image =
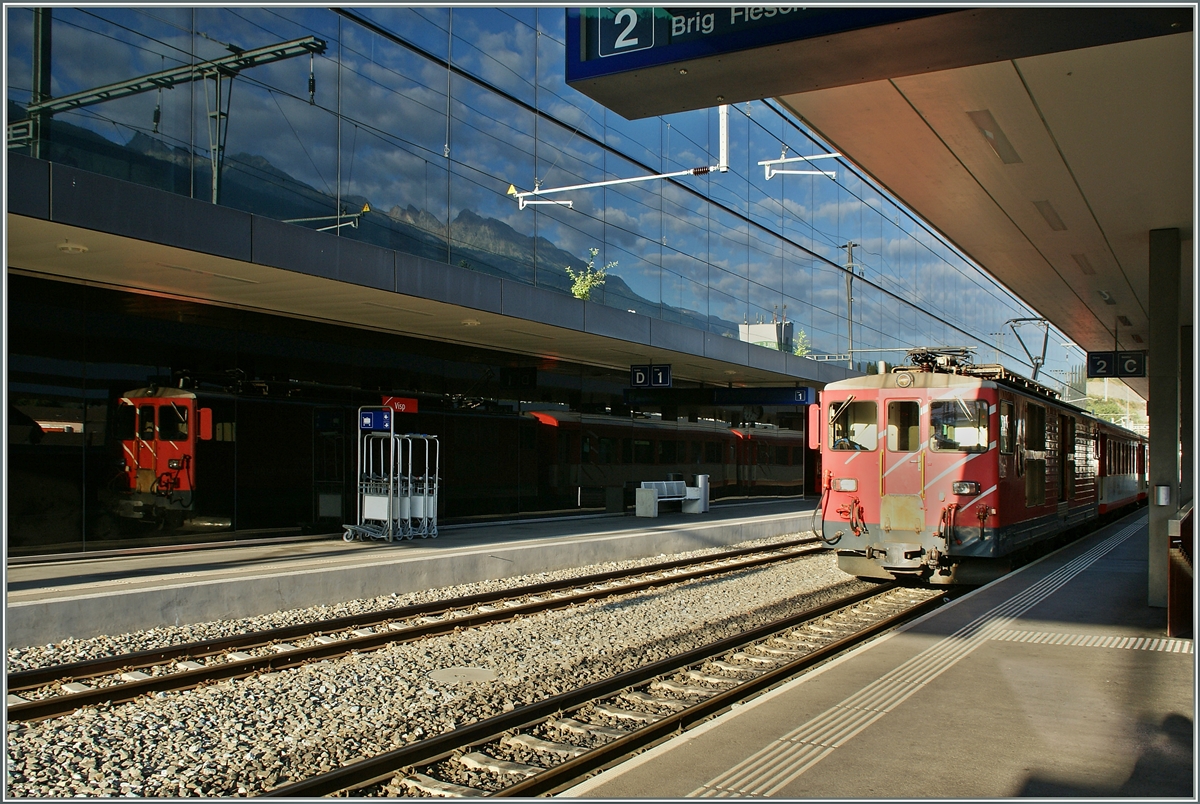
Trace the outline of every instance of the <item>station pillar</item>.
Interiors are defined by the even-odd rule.
[[[1177,517],[1180,506],[1181,380],[1182,373],[1180,341],[1181,245],[1179,228],[1151,230],[1149,234],[1149,349],[1148,362],[1149,397],[1147,407],[1149,422],[1149,514],[1148,605],[1166,608],[1169,540],[1168,522]]]

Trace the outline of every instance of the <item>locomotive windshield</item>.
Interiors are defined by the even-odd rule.
[[[161,440],[172,441],[186,441],[188,434],[188,408],[170,404],[161,408],[159,418],[159,436]]]
[[[853,396],[843,402],[831,402],[829,409],[829,445],[832,450],[872,450],[876,448],[878,435],[877,408],[875,401],[855,401]]]
[[[988,419],[988,402],[981,400],[955,400],[933,401],[930,406],[931,442],[934,451],[980,453],[987,451],[989,442]]]

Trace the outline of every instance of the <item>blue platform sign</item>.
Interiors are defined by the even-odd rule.
[[[776,406],[808,405],[814,401],[813,389],[809,387],[752,387],[750,388],[721,388],[713,389],[713,402],[718,405],[753,405]]]
[[[588,78],[754,48],[931,16],[957,10],[948,8],[702,7],[649,8],[645,7],[567,8],[567,84]],[[637,53],[629,58],[610,58]]]
[[[388,410],[375,410],[373,411],[362,411],[360,415],[360,430],[367,431],[391,431],[391,419],[392,411]]]

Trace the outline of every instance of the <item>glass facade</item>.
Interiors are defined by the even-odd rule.
[[[357,409],[396,395],[409,399],[408,413],[397,413],[397,431],[436,434],[441,444],[439,518],[447,523],[514,516],[625,510],[637,481],[708,474],[713,497],[799,494],[814,486],[813,465],[807,460],[800,407],[777,410],[766,427],[734,429],[705,409],[686,416],[634,415],[620,404],[628,373],[379,333],[363,339],[361,331],[339,326],[10,274],[8,332],[8,550],[13,554],[105,549],[145,544],[305,533],[337,533],[356,516]]]
[[[324,48],[241,70],[232,81],[195,80],[55,113],[18,152],[563,293],[596,248],[595,265],[609,268],[591,301],[714,333],[820,358],[851,354],[859,371],[876,371],[876,361],[901,362],[904,348],[931,345],[978,345],[977,359],[1029,373],[1026,357],[1004,322],[1035,314],[842,160],[825,160],[837,177],[783,175],[766,180],[759,160],[829,151],[770,101],[739,104],[729,110],[729,171],[571,192],[573,207],[517,204],[507,190],[559,187],[715,165],[719,134],[717,109],[628,122],[564,85],[564,9],[377,7],[366,8],[56,7],[50,13],[49,95],[55,98],[313,36]],[[353,410],[391,392],[421,397],[419,429],[447,440],[443,509],[450,519],[579,509],[612,510],[632,482],[679,472],[710,473],[715,495],[801,492],[814,471],[803,447],[800,410],[768,415],[775,430],[734,438],[727,423],[633,419],[620,402],[627,375],[395,337],[364,351],[344,329],[124,292],[99,290],[9,274],[9,549],[18,553],[117,546],[129,540],[195,538],[204,532],[329,532],[353,511]],[[195,478],[149,476],[145,489],[185,511],[133,528],[118,499],[142,483],[121,456],[122,432],[147,421],[163,448],[192,436]],[[8,121],[25,120],[34,92],[34,9],[7,8]],[[194,406],[140,402],[182,382]],[[1073,360],[1053,331],[1047,369],[1064,371]],[[212,418],[211,439],[195,440],[202,409]],[[791,323],[791,339],[774,336],[779,320]],[[120,402],[137,389],[137,417]]]
[[[591,300],[733,338],[764,342],[746,327],[786,318],[814,356],[854,353],[855,368],[872,371],[876,361],[900,362],[901,348],[929,345],[978,345],[977,362],[1000,362],[1028,374],[1028,360],[1004,322],[1036,315],[841,159],[835,177],[782,175],[766,180],[759,160],[828,152],[824,146],[769,101],[738,104],[729,110],[730,171],[571,192],[572,207],[539,205],[520,210],[506,190],[561,187],[716,164],[719,132],[717,109],[626,122],[564,84],[565,10],[561,8],[53,8],[50,86],[54,97],[309,36],[324,41],[324,51],[245,69],[221,89],[229,106],[217,111],[214,81],[199,80],[58,113],[44,126],[38,156],[205,200],[213,198],[210,117],[227,112],[218,203],[314,228],[346,224],[331,232],[566,293],[572,285],[565,269],[582,270],[593,247],[597,266],[615,263]],[[10,120],[23,119],[33,91],[33,9],[8,9],[8,107]],[[1056,346],[1066,339],[1055,336],[1046,367],[1062,373],[1079,360]]]

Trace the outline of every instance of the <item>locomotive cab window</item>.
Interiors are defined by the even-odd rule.
[[[915,452],[920,448],[919,427],[920,405],[915,401],[893,401],[888,403],[887,440],[887,447],[890,452]]]
[[[988,403],[983,400],[969,400],[955,399],[931,402],[930,407],[930,440],[934,451],[980,453],[987,451],[989,442],[988,423]]]
[[[829,447],[835,450],[872,450],[876,449],[878,434],[877,407],[875,401],[866,401],[856,402],[853,397],[843,402],[832,402],[829,407]]]
[[[186,441],[188,436],[188,409],[171,404],[161,407],[159,421],[159,434],[161,440],[170,441]]]

